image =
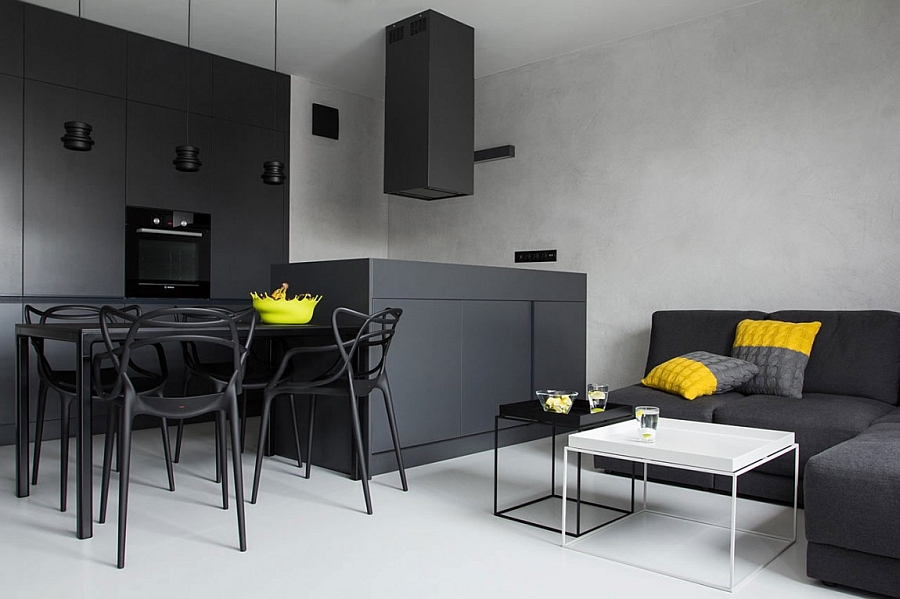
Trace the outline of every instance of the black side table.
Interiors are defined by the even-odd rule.
[[[494,440],[494,472],[493,476],[494,506],[494,515],[560,534],[561,529],[511,515],[513,511],[551,499],[563,499],[556,491],[555,479],[556,465],[556,443],[557,429],[561,428],[569,432],[578,432],[630,420],[633,416],[633,409],[630,405],[608,403],[605,412],[590,413],[586,402],[576,401],[569,414],[545,412],[537,400],[533,400],[500,405],[499,414],[495,417]],[[501,419],[531,424],[550,425],[552,430],[551,465],[551,485],[549,494],[500,510],[498,506],[498,466],[499,424]],[[581,500],[581,453],[577,458],[577,490],[575,499],[568,498],[577,503],[575,532],[566,534],[577,538],[623,517],[634,511],[634,488],[632,484],[631,511]],[[581,503],[621,513],[621,516],[583,531],[581,529]]]

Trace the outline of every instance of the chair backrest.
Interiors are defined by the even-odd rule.
[[[223,315],[232,319],[238,327],[238,331],[241,336],[243,345],[246,350],[243,360],[241,375],[238,379],[237,393],[241,394],[243,377],[247,368],[247,363],[252,354],[251,348],[258,319],[258,312],[251,306],[237,310],[215,306],[206,306],[197,311],[179,311],[176,318],[183,322],[205,322]],[[181,343],[182,353],[185,367],[201,375],[205,374],[204,362],[196,343],[186,341]]]
[[[52,306],[43,311],[31,305],[24,305],[24,319],[27,324],[47,324],[69,322],[94,322],[99,324],[101,307],[92,305],[70,304]],[[45,377],[54,378],[54,370],[45,351],[45,340],[32,337],[31,342],[38,356],[38,370],[40,375]],[[118,309],[121,314],[129,318],[139,315],[142,311],[138,305],[130,305],[125,307]]]
[[[119,310],[106,305],[101,311],[101,329],[107,352],[105,357],[113,363],[118,373],[117,381],[113,387],[102,394],[103,399],[113,399],[120,396],[135,398],[137,394],[133,380],[134,370],[130,365],[135,354],[147,348],[160,348],[168,345],[181,346],[185,343],[191,343],[201,347],[224,348],[230,355],[233,371],[222,393],[237,394],[247,351],[236,319],[225,311],[209,308],[164,308],[145,313],[132,318],[124,337],[121,326],[115,326],[123,316]],[[256,312],[247,316],[248,337],[251,337],[256,324]],[[183,417],[191,417],[190,411],[185,411]]]
[[[337,307],[332,314],[332,328],[338,350],[344,362],[344,367],[355,378],[376,379],[382,376],[385,370],[388,352],[403,310],[399,308],[387,308],[372,314],[365,314],[348,308]],[[370,361],[366,368],[354,371],[354,363],[359,352],[363,350],[369,352]],[[349,343],[342,335],[342,328],[357,327],[354,339]],[[373,350],[380,350],[377,360],[373,361]]]

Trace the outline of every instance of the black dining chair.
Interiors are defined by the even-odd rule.
[[[39,380],[33,461],[32,484],[37,485],[38,479],[48,391],[53,390],[60,398],[60,456],[61,460],[60,477],[60,511],[67,511],[68,454],[71,408],[73,401],[77,396],[76,371],[59,367],[57,361],[51,359],[51,352],[42,339],[32,338],[32,345],[37,356],[37,371]],[[95,322],[99,326],[101,308],[97,306],[73,304],[51,306],[43,311],[29,304],[24,307],[25,323],[47,324],[71,322]],[[154,372],[133,363],[136,388],[142,393],[149,394],[158,392],[166,382],[167,374],[164,354],[155,353]],[[105,368],[94,374],[93,383],[96,388],[110,387],[117,374],[113,368]],[[119,309],[124,318],[130,318],[140,314],[140,306],[133,305]],[[168,431],[166,423],[162,421],[161,427],[165,447],[168,447]],[[171,455],[167,451],[166,458],[172,485]]]
[[[118,539],[117,568],[124,568],[133,419],[140,415],[149,415],[167,419],[182,419],[213,413],[217,420],[216,453],[222,466],[221,479],[224,509],[228,508],[226,429],[229,422],[233,459],[234,487],[240,550],[246,552],[246,535],[237,396],[240,391],[240,382],[257,319],[255,312],[249,316],[247,333],[243,340],[234,318],[221,311],[204,308],[165,308],[146,313],[134,318],[125,338],[119,341],[114,338],[111,325],[123,315],[113,307],[104,307],[101,312],[101,328],[107,352],[95,357],[95,366],[108,360],[116,367],[117,377],[115,384],[100,397],[108,403],[115,420],[107,437],[104,452],[101,497],[100,522],[104,523],[106,519],[114,433],[118,440],[119,468]],[[135,356],[151,347],[180,347],[184,343],[192,343],[201,351],[225,350],[231,357],[231,373],[224,388],[197,394],[170,394],[168,390],[158,396],[139,395],[133,381],[134,371],[130,366]]]
[[[361,479],[368,515],[373,513],[368,479],[367,452],[363,445],[358,405],[358,399],[366,399],[376,388],[382,393],[392,438],[403,490],[408,490],[386,367],[388,352],[402,312],[400,308],[388,308],[370,315],[339,306],[332,314],[332,331],[334,342],[327,345],[295,347],[287,350],[273,379],[264,391],[259,440],[254,476],[251,503],[257,502],[264,452],[263,447],[270,428],[270,414],[273,400],[279,396],[289,396],[292,405],[297,395],[309,395],[309,415],[305,457],[306,463],[305,478],[309,478],[312,460],[312,444],[317,396],[344,397],[349,400],[354,445],[357,456],[358,473]],[[335,355],[332,365],[315,377],[301,377],[297,374],[289,378],[283,376],[295,361],[295,374],[303,371],[302,364],[323,355]],[[296,419],[294,415],[294,435],[297,442]],[[353,333],[344,335],[349,329]]]
[[[256,346],[250,346],[239,395],[239,402],[241,430],[241,448],[243,452],[246,434],[247,410],[247,391],[262,390],[272,379],[279,366],[268,357],[270,352],[260,352]],[[209,384],[219,390],[226,385],[229,377],[230,364],[227,360],[223,360],[208,356],[202,356],[194,344],[186,343],[182,345],[183,361],[185,372],[183,384],[185,394],[194,378]],[[226,308],[218,307],[210,307],[210,309],[221,311],[232,316],[238,323],[246,321],[251,314],[256,312],[254,308],[250,307],[234,311]],[[184,431],[184,420],[179,420],[177,428],[174,462],[179,463]],[[217,483],[218,479],[218,464],[217,466]]]

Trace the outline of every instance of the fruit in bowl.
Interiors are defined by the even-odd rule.
[[[322,297],[321,295],[315,296],[308,294],[296,295],[292,298],[288,298],[286,292],[289,284],[283,283],[281,287],[272,292],[271,296],[265,292],[261,295],[251,292],[252,304],[259,314],[262,322],[269,324],[306,324],[311,320],[315,307]]]
[[[554,390],[539,390],[535,392],[545,412],[568,414],[571,409],[579,392],[560,390]]]

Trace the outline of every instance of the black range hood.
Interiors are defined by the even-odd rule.
[[[470,195],[474,192],[474,29],[432,10],[428,10],[386,27],[384,193],[428,200]]]

